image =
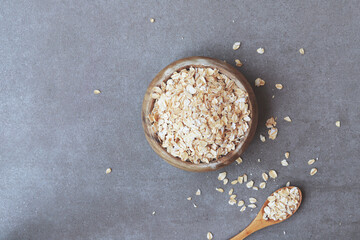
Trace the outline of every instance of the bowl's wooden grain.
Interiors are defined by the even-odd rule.
[[[232,66],[220,60],[206,57],[195,56],[178,60],[172,63],[159,72],[151,82],[145,94],[142,107],[142,123],[147,141],[156,153],[162,158],[170,164],[181,169],[189,171],[200,172],[213,171],[223,167],[235,161],[245,150],[253,139],[256,130],[258,119],[258,112],[256,100],[254,93],[250,85],[244,76],[236,69]],[[205,163],[195,164],[188,162],[181,161],[180,158],[175,157],[168,153],[160,144],[155,134],[150,130],[150,123],[147,117],[150,113],[154,104],[154,100],[150,96],[153,87],[158,86],[164,81],[169,79],[173,72],[178,71],[185,68],[189,68],[190,66],[199,67],[210,67],[219,69],[219,71],[235,81],[239,88],[247,91],[249,96],[248,96],[251,121],[249,123],[249,129],[242,140],[234,150],[219,159],[208,164]]]

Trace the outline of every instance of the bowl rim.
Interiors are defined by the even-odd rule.
[[[168,163],[176,167],[187,171],[198,172],[214,171],[230,164],[236,160],[246,149],[248,147],[254,136],[256,131],[258,120],[258,108],[256,98],[253,90],[250,84],[241,72],[231,65],[223,61],[209,57],[199,56],[194,56],[192,57],[182,58],[171,63],[164,68],[153,78],[148,87],[144,96],[141,114],[143,128],[147,141],[155,152]],[[250,112],[251,121],[249,123],[249,130],[246,132],[244,137],[234,150],[223,156],[217,160],[209,163],[202,163],[196,164],[189,162],[182,161],[180,158],[172,156],[166,149],[161,146],[159,141],[151,134],[150,126],[145,111],[147,109],[152,109],[155,100],[150,98],[150,95],[153,87],[158,85],[157,83],[162,82],[169,79],[174,72],[191,66],[196,67],[209,67],[219,69],[219,71],[231,79],[235,81],[237,85],[248,93],[248,101]]]

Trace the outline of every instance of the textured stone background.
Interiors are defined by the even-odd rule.
[[[235,185],[235,191],[239,199],[257,198],[260,206],[269,194],[289,181],[303,190],[304,200],[300,210],[290,220],[252,235],[249,239],[360,239],[359,189],[360,92],[359,83],[360,67],[360,1],[96,1],[11,1],[1,1],[0,13],[0,240],[97,239],[206,239],[206,232],[211,231],[216,239],[228,239],[246,226],[256,214],[257,210],[240,213],[238,207],[227,205],[228,195],[214,191],[221,185],[216,179],[218,172],[202,173],[191,173],[176,169],[163,161],[153,152],[144,137],[140,116],[142,99],[148,84],[158,71],[174,60],[189,56],[200,55],[222,59],[233,64],[236,57],[245,63],[241,70],[251,83],[259,76],[267,81],[265,87],[255,89],[259,104],[260,121],[256,138],[243,156],[243,165],[233,164],[225,168],[231,180],[246,172],[258,185],[262,171],[273,169],[278,171],[278,179],[269,182],[265,190],[257,191],[249,190],[243,185]],[[278,117],[279,134],[275,141],[260,142],[258,135],[266,131],[263,121],[271,116]],[[320,172],[311,178],[307,159],[319,157],[315,165]],[[288,168],[279,165],[285,151],[291,151]],[[231,45],[236,41],[242,41],[241,49],[233,51]],[[265,55],[256,54],[257,47],[265,47]],[[283,83],[284,89],[280,91],[274,87],[274,83]],[[281,119],[288,114],[293,120],[291,124]],[[307,51],[302,57],[297,50],[302,47]],[[104,174],[107,167],[113,167],[111,175]],[[202,196],[194,196],[198,187],[202,190]],[[92,93],[95,88],[103,92],[99,96]],[[337,120],[341,121],[341,129],[334,126]],[[156,19],[155,24],[148,21],[152,17]],[[192,195],[193,201],[185,200]]]

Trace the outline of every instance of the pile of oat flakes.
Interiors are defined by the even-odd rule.
[[[151,123],[152,130],[157,136],[163,148],[172,155],[179,158],[183,161],[189,161],[195,164],[206,163],[216,160],[234,150],[246,135],[249,128],[249,123],[251,114],[248,103],[248,93],[236,85],[235,81],[220,73],[218,69],[190,67],[189,69],[184,69],[178,72],[173,73],[169,79],[158,87],[152,89],[151,97],[155,100],[154,106],[148,117]]]

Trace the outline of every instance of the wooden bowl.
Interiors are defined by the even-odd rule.
[[[258,119],[258,112],[256,100],[254,93],[250,85],[244,76],[236,69],[232,66],[220,60],[206,57],[195,56],[178,60],[172,63],[159,72],[151,82],[145,94],[142,107],[142,123],[146,138],[150,145],[156,153],[168,163],[174,166],[187,171],[200,172],[213,171],[221,168],[235,161],[245,150],[253,139],[256,130]],[[242,89],[247,91],[251,120],[249,123],[249,128],[245,135],[245,136],[233,151],[215,161],[210,162],[209,164],[203,163],[197,164],[181,161],[181,159],[173,156],[166,151],[161,145],[155,133],[152,132],[150,128],[151,124],[147,116],[151,113],[155,100],[150,97],[153,87],[158,86],[163,82],[169,79],[173,72],[191,67],[189,66],[198,67],[206,67],[215,68],[233,80],[236,81],[238,86]]]

